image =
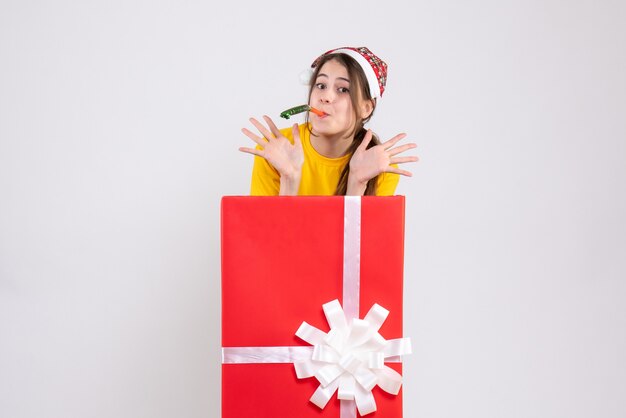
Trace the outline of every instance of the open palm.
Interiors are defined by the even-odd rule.
[[[364,183],[384,172],[394,173],[406,176],[413,175],[408,171],[393,166],[398,164],[418,161],[418,157],[410,156],[397,157],[396,155],[416,147],[416,143],[409,143],[394,148],[395,144],[407,136],[403,133],[399,134],[387,141],[367,149],[372,137],[372,131],[368,130],[362,142],[355,151],[350,161],[350,176],[354,178],[358,183]]]
[[[264,116],[264,119],[268,125],[269,131],[262,123],[251,117],[250,121],[264,137],[261,137],[243,127],[242,132],[260,146],[260,148],[253,148],[243,147],[239,148],[240,151],[256,155],[265,159],[278,171],[281,177],[286,176],[292,178],[296,177],[300,175],[304,159],[304,155],[297,123],[292,127],[293,131],[293,144],[284,136],[273,122],[268,116]]]

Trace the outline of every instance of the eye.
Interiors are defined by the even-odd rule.
[[[316,88],[321,89],[325,89],[326,87],[327,86],[323,83],[316,83],[315,86]]]
[[[349,89],[345,87],[340,87],[336,90],[338,90],[338,92],[343,93],[349,93]]]

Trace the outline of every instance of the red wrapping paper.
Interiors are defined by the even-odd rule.
[[[293,334],[304,320],[325,332],[329,329],[321,305],[334,299],[342,299],[344,197],[240,197],[223,197],[222,202],[222,347],[309,346]],[[404,223],[404,196],[387,197],[362,197],[361,204],[360,318],[364,317],[373,304],[377,303],[391,312],[379,332],[386,339],[402,337],[402,310]],[[293,364],[222,364],[222,418],[339,417],[339,401],[335,395],[323,410],[308,401],[319,384],[315,378],[297,379]],[[402,389],[398,395],[390,395],[376,387],[372,390],[377,404],[377,411],[366,416],[373,418],[400,418],[402,414]],[[401,365],[397,363],[386,364],[401,373]]]

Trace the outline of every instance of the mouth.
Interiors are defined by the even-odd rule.
[[[313,107],[312,108],[311,106],[309,111],[313,113],[319,117],[320,118],[324,118],[328,116],[329,116],[329,114],[325,112],[320,110]]]

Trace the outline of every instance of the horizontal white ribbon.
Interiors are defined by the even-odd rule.
[[[222,347],[222,364],[289,364],[306,360],[311,358],[314,347],[310,346],[266,346],[261,347]],[[399,356],[394,356],[385,359],[384,363],[401,363],[403,359]]]
[[[271,347],[226,347],[222,348],[222,364],[239,364],[262,363],[291,363],[311,358],[313,347],[299,346],[275,346]]]

